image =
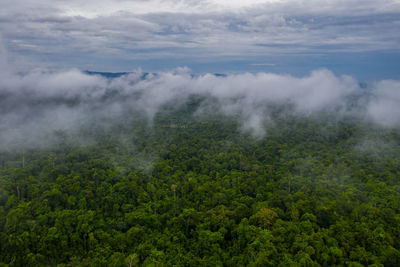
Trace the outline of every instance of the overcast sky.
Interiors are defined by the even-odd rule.
[[[186,66],[196,72],[256,72],[260,71],[304,75],[314,69],[327,68],[338,74],[348,74],[360,79],[400,79],[400,0],[392,0],[237,0],[30,0],[2,0],[0,12],[0,53],[7,54],[8,61],[21,70],[27,70],[40,67],[58,69],[75,67],[82,70],[109,71],[129,71],[140,67],[145,71],[157,71]]]

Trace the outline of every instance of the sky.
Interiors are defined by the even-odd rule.
[[[266,72],[304,76],[316,69],[328,69],[337,75],[348,74],[360,80],[400,79],[400,0],[394,0],[228,0],[40,0],[3,0],[0,12],[0,51],[7,56],[8,62],[20,71],[29,71],[36,68],[57,69],[77,68],[83,70],[119,72],[140,69],[151,72],[170,70],[179,67],[187,67],[196,73],[221,73]]]

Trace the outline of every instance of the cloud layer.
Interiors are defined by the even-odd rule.
[[[270,116],[269,109],[270,105],[284,105],[297,114],[317,114],[321,112],[332,112],[339,114],[356,113],[360,119],[371,119],[382,126],[396,127],[400,126],[400,81],[384,80],[371,85],[368,92],[359,86],[359,82],[350,76],[337,76],[327,69],[316,70],[303,77],[298,77],[261,72],[256,74],[246,73],[219,76],[212,74],[194,75],[186,68],[152,74],[146,74],[139,71],[114,79],[108,79],[95,75],[89,75],[75,69],[57,72],[51,72],[44,70],[36,70],[23,74],[11,71],[6,59],[6,52],[3,48],[0,60],[0,76],[2,80],[0,87],[0,142],[2,146],[11,144],[44,145],[55,131],[62,130],[72,133],[81,126],[101,121],[106,122],[125,117],[131,109],[145,115],[150,121],[159,110],[166,104],[178,105],[184,103],[190,96],[195,95],[216,100],[219,105],[221,112],[241,118],[243,128],[257,135],[263,135],[265,121]],[[350,96],[360,95],[358,103],[364,103],[354,107],[354,103],[349,103]]]
[[[0,15],[0,32],[4,37],[10,50],[10,58],[21,66],[31,68],[30,62],[48,64],[58,67],[78,67],[82,69],[120,69],[127,70],[128,66],[146,65],[146,61],[154,69],[162,69],[163,64],[185,65],[194,62],[200,64],[214,62],[241,61],[250,64],[266,64],[258,61],[260,57],[264,60],[272,59],[277,55],[289,57],[293,55],[321,56],[336,53],[361,53],[381,51],[390,51],[397,54],[400,46],[400,3],[395,0],[332,0],[321,2],[316,0],[306,1],[297,0],[263,1],[170,0],[128,1],[122,0],[76,1],[59,1],[5,0]]]

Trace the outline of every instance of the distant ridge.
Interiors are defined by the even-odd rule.
[[[122,76],[131,74],[133,72],[100,72],[85,70],[84,73],[90,75],[98,75],[107,78],[117,78]]]
[[[85,70],[84,73],[90,75],[98,75],[107,78],[116,78],[134,73],[132,72],[105,72],[93,71]],[[156,75],[158,74],[156,73],[150,73],[146,72],[142,74],[142,79],[146,79],[149,74]],[[214,76],[219,77],[227,77],[227,75],[222,73],[213,73]],[[196,77],[197,76],[192,74],[192,77]]]

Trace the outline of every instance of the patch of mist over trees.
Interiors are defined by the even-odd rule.
[[[55,131],[77,133],[81,127],[95,122],[107,128],[110,122],[136,117],[147,117],[150,125],[156,113],[166,104],[181,105],[194,95],[214,102],[220,112],[225,115],[239,117],[242,128],[257,136],[264,136],[266,128],[265,122],[268,117],[273,125],[273,115],[270,108],[284,107],[291,114],[302,114],[308,116],[317,116],[321,114],[336,114],[338,118],[352,116],[364,121],[377,123],[389,127],[399,127],[400,101],[398,96],[400,81],[382,81],[366,86],[359,83],[349,76],[336,76],[328,70],[318,70],[305,77],[295,77],[268,73],[220,75],[209,74],[201,75],[192,75],[189,70],[182,68],[171,72],[151,73],[136,72],[115,74],[110,77],[91,72],[83,73],[76,70],[53,72],[38,70],[22,75],[9,72],[0,73],[2,81],[0,88],[0,142],[2,146],[45,146]],[[205,107],[201,106],[196,112],[200,114]]]

